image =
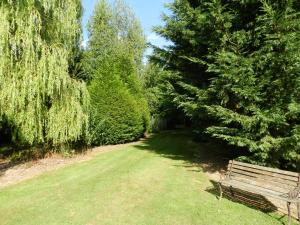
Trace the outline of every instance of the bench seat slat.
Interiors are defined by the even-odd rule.
[[[284,193],[276,191],[272,191],[272,190],[261,187],[260,187],[242,182],[234,180],[226,180],[222,182],[222,185],[229,187],[237,188],[238,189],[242,189],[242,190],[257,194],[262,194],[260,195],[272,197],[277,199],[287,201],[288,199],[287,193]],[[292,199],[288,201],[293,202],[295,203],[300,202],[300,198],[296,198],[298,199]]]
[[[287,193],[295,188],[296,187],[294,187],[287,185],[283,185],[275,184],[270,182],[266,183],[260,180],[250,179],[246,177],[242,176],[232,176],[231,179],[237,181],[242,182],[248,184],[252,184],[250,185],[261,187],[266,189],[270,189],[270,190],[278,192]]]

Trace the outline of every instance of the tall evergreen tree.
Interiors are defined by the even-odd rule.
[[[148,124],[149,116],[147,104],[142,89],[141,83],[139,77],[142,64],[142,59],[145,48],[145,39],[140,25],[132,12],[125,3],[119,0],[111,4],[105,0],[100,0],[97,4],[93,15],[89,24],[89,29],[90,35],[88,48],[86,52],[85,63],[87,69],[92,76],[89,88],[91,96],[91,123],[92,143],[97,145],[102,144],[110,144],[131,141],[143,135],[147,128]]]
[[[163,16],[164,26],[155,27],[155,32],[168,40],[173,44],[164,49],[155,47],[154,55],[151,58],[152,62],[160,64],[163,68],[176,74],[176,78],[172,77],[170,81],[173,85],[174,89],[174,96],[173,103],[179,110],[180,113],[182,110],[187,117],[192,119],[194,127],[203,135],[203,131],[211,122],[211,118],[209,118],[204,107],[207,100],[207,90],[210,84],[214,74],[207,71],[207,63],[211,61],[208,56],[210,52],[218,50],[226,39],[224,32],[227,29],[242,29],[246,28],[244,21],[252,22],[259,8],[257,1],[251,1],[248,3],[241,3],[244,1],[226,1],[226,8],[223,1],[219,0],[208,1],[176,0],[168,6],[172,14]]]
[[[0,117],[12,128],[15,141],[27,143],[46,143],[59,144],[77,140],[86,132],[87,122],[87,112],[88,96],[85,84],[70,77],[70,63],[74,61],[74,52],[77,51],[81,31],[80,24],[81,5],[79,0],[29,0],[11,1],[5,0],[0,2]]]
[[[300,14],[292,1],[280,1],[272,2],[262,1],[261,14],[256,19],[252,37],[250,33],[243,30],[228,33],[228,40],[220,50],[212,54],[213,62],[209,66],[209,70],[218,76],[213,80],[209,91],[214,103],[207,107],[209,114],[217,118],[218,123],[208,129],[212,135],[227,141],[231,144],[242,147],[247,147],[252,155],[246,159],[252,163],[259,162],[264,165],[291,167],[289,168],[300,169],[299,124],[299,90],[300,68],[299,64],[300,56]],[[249,50],[249,44],[253,44],[253,48]]]
[[[156,29],[157,33],[171,41],[174,44],[165,49],[156,49],[155,54],[152,58],[154,62],[165,64],[164,68],[175,73],[177,78],[172,83],[174,88],[173,101],[177,107],[182,108],[186,115],[191,118],[196,129],[200,131],[200,135],[207,133],[238,147],[244,147],[249,150],[250,157],[243,159],[251,162],[280,167],[287,167],[295,169],[300,167],[299,140],[299,52],[299,2],[290,0],[267,1],[261,0],[239,1],[234,0],[226,1],[219,0],[202,1],[176,0],[168,6],[173,14],[164,17],[165,25]]]

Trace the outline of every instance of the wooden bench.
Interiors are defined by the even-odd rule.
[[[222,187],[230,188],[231,193],[233,194],[233,189],[237,189],[245,191],[251,193],[260,195],[266,197],[271,197],[277,199],[282,200],[287,202],[288,215],[289,219],[289,225],[291,222],[291,209],[290,207],[292,203],[297,204],[298,218],[300,222],[300,173],[298,173],[287,171],[271,168],[244,163],[236,161],[229,161],[228,167],[226,172],[221,174],[219,185],[220,191],[220,200],[223,194]]]

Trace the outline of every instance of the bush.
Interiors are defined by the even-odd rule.
[[[122,72],[119,69],[119,63],[112,60],[106,60],[106,62],[101,65],[96,72],[89,88],[91,97],[90,132],[90,139],[92,144],[97,145],[122,143],[135,140],[142,137],[147,128],[149,122],[146,103],[142,96],[134,96],[122,81],[120,77]]]
[[[90,126],[90,140],[92,144],[97,145],[122,143],[135,140],[142,136],[147,129],[149,122],[149,114],[147,105],[139,78],[140,76],[143,53],[146,47],[145,40],[140,24],[128,6],[122,1],[117,1],[113,3],[104,0],[100,0],[96,6],[94,13],[89,23],[89,29],[90,35],[88,47],[85,53],[85,68],[91,76],[91,81],[89,88],[91,97]]]

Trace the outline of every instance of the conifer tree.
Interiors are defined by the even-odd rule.
[[[131,10],[123,1],[118,0],[111,4],[105,0],[100,0],[97,4],[93,15],[88,26],[90,34],[88,47],[85,56],[85,65],[92,78],[90,82],[89,89],[91,96],[91,142],[96,145],[111,144],[135,140],[143,135],[148,126],[149,114],[147,105],[139,78],[141,71],[143,54],[145,49],[145,39],[140,25]]]
[[[175,0],[169,7],[172,14],[164,17],[165,25],[155,29],[158,34],[174,43],[165,49],[156,49],[152,60],[161,64],[165,64],[163,68],[175,74],[171,83],[174,87],[173,100],[176,106],[182,109],[187,117],[191,118],[195,129],[199,135],[207,133],[214,137],[221,139],[237,147],[243,147],[248,150],[250,156],[241,159],[265,165],[295,169],[300,168],[299,139],[299,39],[299,16],[300,6],[299,2],[290,0],[268,1],[262,0],[240,1],[233,0],[224,2],[220,0],[204,1]]]
[[[299,64],[300,56],[300,14],[294,6],[293,1],[280,1],[272,2],[262,1],[261,15],[257,17],[255,29],[251,31],[254,35],[243,30],[229,33],[226,46],[212,55],[214,60],[209,66],[209,71],[218,75],[213,81],[209,91],[213,101],[218,99],[215,103],[207,107],[209,114],[217,118],[218,123],[208,129],[209,133],[234,145],[248,148],[252,154],[245,160],[265,165],[289,167],[296,169],[300,169],[299,126],[299,88],[300,68]],[[252,41],[254,51],[248,49]]]
[[[225,31],[229,29],[246,29],[245,21],[252,23],[254,16],[258,11],[258,1],[251,1],[248,3],[244,3],[237,1],[227,1],[225,5],[222,0],[204,1],[176,0],[168,6],[172,14],[163,16],[164,26],[155,27],[155,32],[170,41],[171,45],[166,48],[155,48],[154,54],[151,58],[152,62],[157,63],[175,75],[168,80],[173,86],[174,90],[173,99],[173,104],[178,108],[177,114],[183,111],[186,116],[193,121],[193,127],[200,135],[204,135],[205,128],[211,124],[211,117],[208,116],[204,106],[207,102],[207,90],[210,84],[214,74],[207,71],[207,63],[211,61],[208,53],[217,51],[226,39]]]

